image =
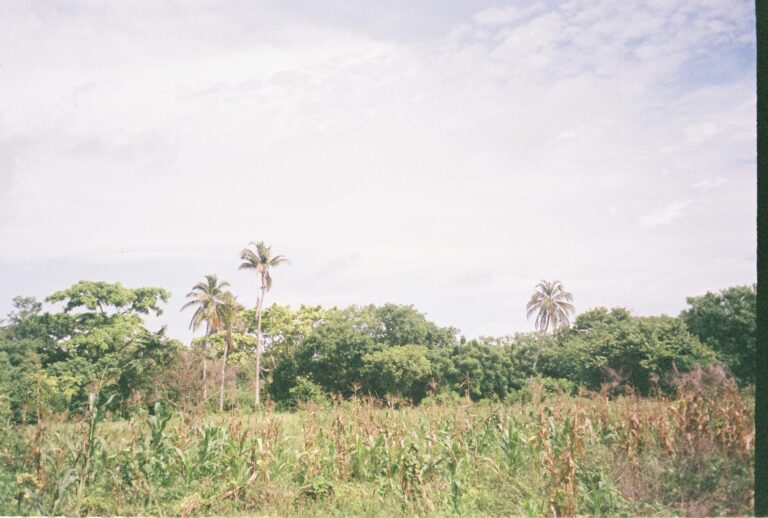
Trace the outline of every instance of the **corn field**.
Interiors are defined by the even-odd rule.
[[[301,515],[490,515],[561,516],[588,515],[743,515],[752,512],[753,430],[752,399],[727,382],[711,387],[692,378],[681,384],[676,398],[641,398],[633,396],[544,397],[534,389],[532,401],[515,405],[498,403],[429,403],[414,407],[396,399],[384,401],[356,397],[324,406],[306,406],[294,413],[226,414],[198,414],[176,411],[159,402],[152,411],[128,421],[114,421],[95,410],[76,422],[52,415],[32,427],[8,427],[0,445],[0,514],[131,515],[173,515],[188,516],[228,514]]]

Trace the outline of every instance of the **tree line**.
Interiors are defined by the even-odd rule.
[[[126,415],[160,400],[179,406],[205,408],[257,407],[263,402],[262,383],[269,401],[284,407],[336,397],[365,396],[418,403],[426,399],[454,398],[516,400],[526,397],[530,378],[535,378],[543,389],[573,394],[587,391],[609,393],[631,390],[642,395],[671,391],[671,375],[718,363],[743,386],[754,384],[755,286],[737,286],[687,299],[688,307],[677,316],[635,316],[623,308],[595,308],[575,316],[573,297],[560,282],[540,281],[525,309],[529,317],[534,317],[535,332],[467,340],[455,328],[438,326],[410,305],[389,304],[332,308],[303,305],[298,308],[264,303],[272,285],[272,269],[289,261],[260,241],[241,251],[239,268],[256,272],[260,283],[254,308],[242,306],[226,281],[209,274],[189,292],[183,310],[192,309],[190,327],[201,334],[187,346],[161,332],[151,332],[145,327],[144,316],[160,315],[171,294],[159,287],[127,288],[118,283],[83,281],[44,299],[51,307],[43,312],[43,303],[29,297],[15,297],[14,308],[0,327],[0,416],[19,422],[35,422],[43,412],[82,412],[92,396],[108,402],[112,411]]]

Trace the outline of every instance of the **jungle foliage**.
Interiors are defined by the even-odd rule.
[[[269,400],[287,407],[295,407],[294,395],[307,392],[295,388],[301,383],[327,396],[401,397],[416,403],[427,397],[464,397],[472,399],[514,400],[532,377],[554,386],[612,394],[630,389],[641,395],[672,391],[671,376],[719,362],[744,386],[754,382],[755,287],[742,286],[687,299],[690,306],[678,317],[662,316],[639,317],[622,308],[596,308],[578,315],[571,326],[562,326],[549,333],[539,332],[465,340],[455,328],[437,326],[412,306],[391,304],[329,308],[305,305],[295,309],[275,303],[262,310],[262,374]],[[238,308],[237,326],[214,325],[189,348],[159,332],[148,331],[142,318],[149,314],[160,315],[170,293],[160,288],[126,288],[119,284],[85,281],[50,295],[44,304],[26,296],[14,298],[14,308],[0,330],[0,412],[16,422],[35,422],[38,412],[79,412],[88,405],[88,393],[97,393],[102,401],[112,398],[109,410],[125,414],[140,408],[149,409],[157,400],[208,406],[220,385],[220,407],[252,407],[246,390],[254,385],[258,316],[257,310]],[[201,366],[210,363],[207,379],[197,380]],[[228,365],[220,365],[226,354]]]

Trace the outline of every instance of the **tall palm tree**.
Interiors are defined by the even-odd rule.
[[[228,291],[223,294],[223,302],[221,318],[222,322],[222,326],[226,329],[226,345],[221,370],[221,377],[219,395],[219,411],[222,412],[224,408],[224,398],[225,380],[227,359],[232,347],[233,335],[233,331],[238,331],[242,330],[243,322],[241,318],[241,312],[243,308],[237,301],[237,298],[230,292]]]
[[[535,328],[545,335],[549,330],[553,332],[561,327],[568,327],[570,323],[570,315],[574,313],[573,296],[565,290],[560,280],[551,282],[542,280],[535,286],[535,291],[527,305],[527,319],[536,313]],[[540,343],[533,367],[535,372],[542,347]]]
[[[257,243],[251,242],[249,247],[253,245],[254,249],[248,248],[243,249],[241,253],[241,263],[238,269],[255,270],[259,276],[261,283],[260,290],[260,294],[257,300],[257,343],[256,366],[255,401],[256,408],[260,405],[260,375],[261,343],[262,339],[261,332],[262,311],[264,299],[267,292],[271,289],[272,283],[272,278],[269,270],[284,263],[290,263],[283,255],[272,255],[271,246],[267,246],[263,241]]]
[[[197,283],[186,296],[190,301],[182,306],[182,310],[192,307],[196,308],[190,323],[190,330],[197,331],[201,325],[205,322],[205,330],[204,351],[208,344],[209,337],[220,330],[222,323],[222,313],[224,289],[230,286],[226,281],[219,282],[216,275],[206,275],[204,282]],[[204,352],[203,361],[203,401],[207,402],[207,360]]]

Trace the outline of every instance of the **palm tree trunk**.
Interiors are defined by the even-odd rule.
[[[219,411],[222,412],[224,408],[225,377],[226,373],[226,365],[227,361],[228,353],[231,347],[232,335],[231,329],[228,329],[227,334],[226,346],[225,349],[221,372],[221,377],[219,395]]]
[[[262,307],[266,289],[266,284],[262,281],[261,294],[257,303],[257,343],[256,366],[255,395],[255,408],[260,407],[260,375],[261,345],[262,335],[261,331],[262,327]]]

